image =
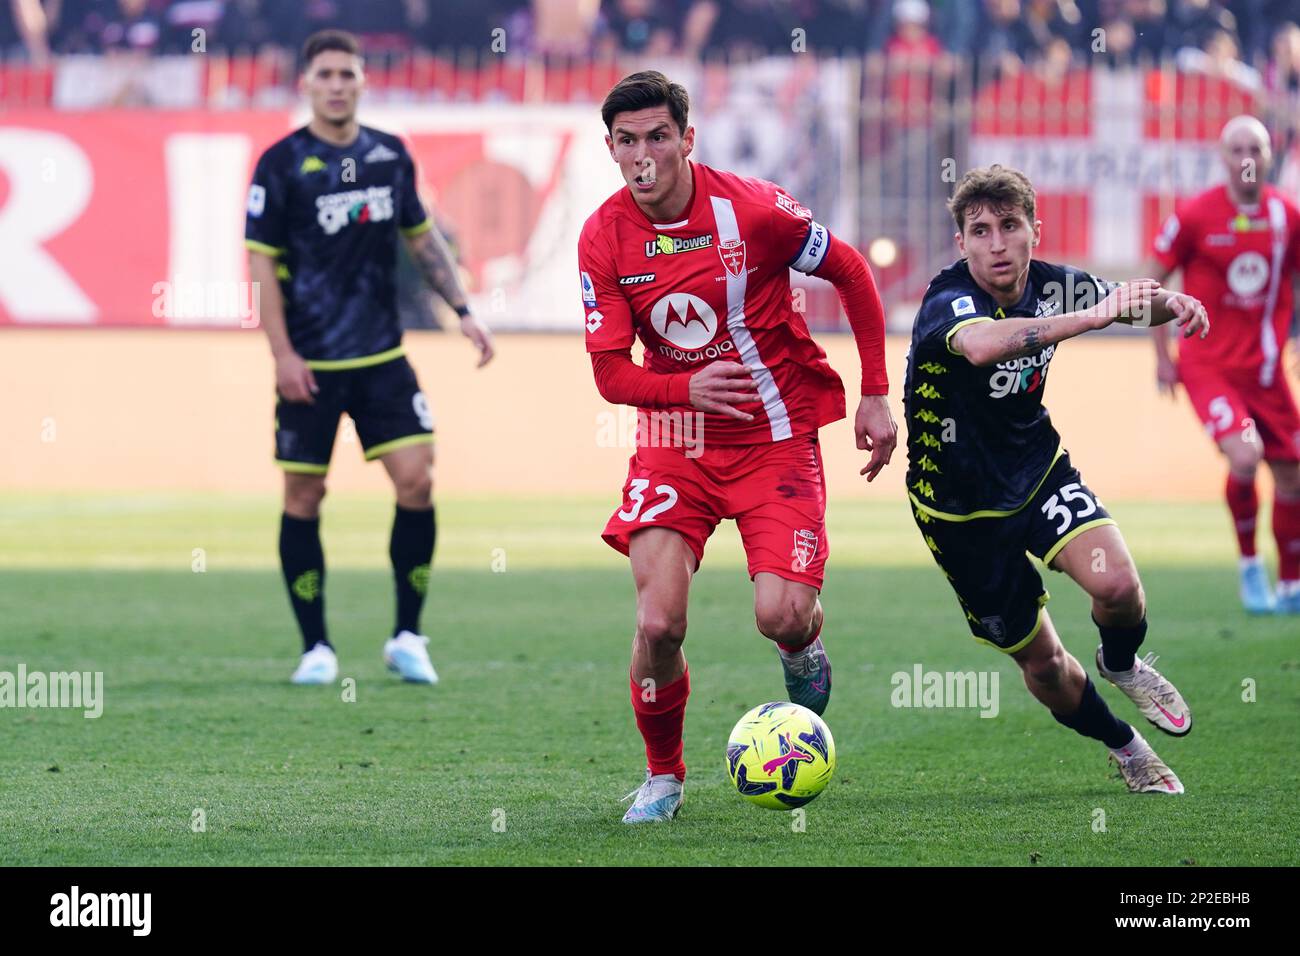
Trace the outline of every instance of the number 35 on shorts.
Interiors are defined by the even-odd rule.
[[[669,484],[659,484],[654,487],[654,497],[663,496],[663,499],[646,510],[642,510],[647,503],[646,493],[650,486],[650,480],[642,478],[631,479],[627,494],[630,501],[628,507],[618,512],[617,517],[628,522],[638,521],[644,523],[652,521],[659,515],[673,507],[678,502],[678,492]]]
[[[1076,481],[1062,486],[1057,493],[1050,496],[1040,508],[1049,521],[1059,521],[1056,531],[1057,536],[1063,535],[1077,522],[1087,518],[1099,511],[1100,502]]]

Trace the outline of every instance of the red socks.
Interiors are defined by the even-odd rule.
[[[1249,558],[1256,555],[1255,536],[1258,507],[1258,500],[1254,480],[1244,481],[1229,473],[1226,485],[1226,500],[1233,519],[1241,556]]]
[[[1300,580],[1300,500],[1287,500],[1275,495],[1273,504],[1272,523],[1279,556],[1279,581],[1293,581]]]
[[[683,781],[687,771],[683,759],[683,733],[684,715],[689,694],[689,669],[679,679],[666,686],[651,689],[642,687],[640,683],[630,679],[631,700],[638,728],[645,742],[648,767],[652,775],[671,773]],[[644,699],[653,696],[651,700]]]

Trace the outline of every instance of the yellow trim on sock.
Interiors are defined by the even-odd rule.
[[[396,439],[376,445],[369,449],[365,450],[364,457],[366,461],[370,461],[390,452],[405,447],[421,444],[432,444],[435,439],[434,433],[421,433]]]
[[[405,355],[404,346],[400,345],[386,351],[370,355],[347,359],[335,360],[306,360],[305,364],[311,369],[323,371],[334,371],[356,369],[382,364]]]
[[[402,234],[408,238],[413,238],[423,234],[432,230],[433,226],[432,220],[427,219],[423,222],[411,227],[405,227],[401,229]]]

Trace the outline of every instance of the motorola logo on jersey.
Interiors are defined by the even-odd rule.
[[[376,222],[393,219],[394,210],[391,186],[375,186],[368,188],[324,195],[317,197],[318,223],[327,235],[334,235],[351,222]]]
[[[1029,393],[1042,389],[1049,364],[1056,348],[1054,343],[1045,348],[1036,356],[1027,356],[999,363],[989,380],[990,398],[998,399],[1017,394]]]
[[[1264,256],[1257,252],[1250,251],[1242,253],[1233,259],[1227,270],[1227,283],[1234,294],[1241,298],[1246,298],[1259,294],[1267,285],[1269,274],[1269,265]]]
[[[651,321],[655,330],[660,336],[683,350],[699,349],[712,341],[718,329],[718,319],[713,309],[706,301],[692,294],[677,292],[664,296],[655,303],[651,312]]]

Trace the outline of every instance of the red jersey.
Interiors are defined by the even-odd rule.
[[[703,418],[708,441],[723,445],[761,444],[816,432],[818,427],[846,416],[844,386],[792,304],[789,268],[812,274],[825,259],[831,243],[830,233],[810,213],[776,185],[691,163],[694,192],[684,218],[675,223],[652,223],[625,186],[612,196],[585,222],[578,248],[588,353],[629,349],[638,336],[645,347],[645,368],[663,374],[693,372],[718,359],[743,362],[757,384],[761,400],[735,406],[755,417],[750,423],[711,413]],[[690,405],[678,405],[667,411],[698,414]]]
[[[1179,355],[1181,364],[1255,373],[1262,385],[1271,385],[1276,375],[1279,357],[1289,330],[1293,307],[1292,276],[1300,267],[1300,211],[1274,187],[1265,184],[1258,206],[1238,206],[1230,197],[1226,186],[1214,187],[1180,205],[1167,220],[1154,242],[1155,257],[1167,269],[1183,268],[1183,289],[1206,305],[1212,327],[1208,336],[1180,340]]]

